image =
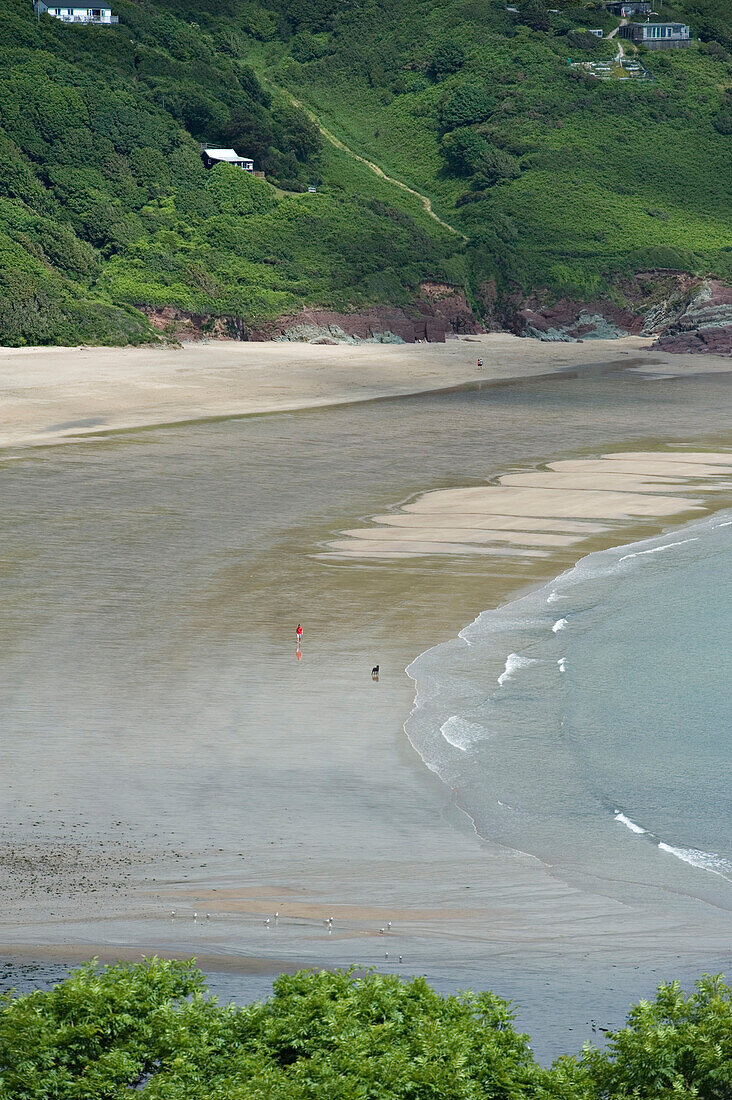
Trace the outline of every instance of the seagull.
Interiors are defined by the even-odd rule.
[[[391,930],[392,926],[392,922],[390,921],[388,922],[387,923],[387,929],[390,930]]]
[[[386,930],[385,928],[380,928],[379,930],[380,934],[385,934]]]
[[[198,917],[197,911],[196,913],[194,910],[193,917],[194,921],[196,921]]]
[[[263,923],[266,925],[269,925],[270,923],[270,919],[269,917],[265,919]]]
[[[210,921],[211,915],[208,911],[206,914],[206,919]]]
[[[278,911],[274,914],[276,922],[279,918],[279,912]]]
[[[170,915],[172,920],[173,919],[174,919],[176,915],[176,914],[175,910],[172,910]]]
[[[399,955],[398,960],[401,964],[402,960],[402,955]]]
[[[385,959],[388,959],[389,955],[389,954],[387,951],[385,954]]]

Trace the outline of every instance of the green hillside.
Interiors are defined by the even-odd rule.
[[[732,31],[726,0],[673,0],[662,16],[686,20],[705,40],[684,50],[647,53],[642,60],[654,79],[600,80],[567,63],[613,56],[616,44],[587,34],[587,27],[617,27],[600,5],[519,0],[513,5],[489,0],[114,0],[118,26],[68,26],[46,15],[36,20],[30,0],[4,0],[0,15],[3,61],[0,83],[0,339],[4,344],[141,342],[152,334],[139,308],[175,307],[238,332],[309,304],[348,310],[375,303],[407,304],[424,278],[465,282],[477,310],[535,291],[544,296],[621,296],[623,277],[634,270],[661,266],[728,277],[732,271]],[[197,143],[205,140],[233,145],[268,175],[266,183],[227,166],[204,170]],[[432,201],[435,213],[457,232],[429,216],[420,197],[380,177],[348,149]],[[312,118],[348,147],[346,151],[325,138]]]
[[[677,51],[640,51],[653,80],[598,80],[567,63],[613,56],[618,43],[587,35],[588,26],[609,32],[619,24],[597,3],[557,2],[557,12],[537,0],[516,0],[514,13],[500,0],[370,0],[357,4],[331,4],[333,15],[309,17],[301,0],[271,0],[293,33],[285,47],[268,40],[259,44],[258,55],[280,83],[294,90],[351,146],[377,160],[388,171],[434,197],[439,211],[472,238],[467,251],[473,292],[492,277],[504,293],[511,285],[527,292],[541,287],[580,298],[608,292],[620,274],[647,267],[671,267],[729,275],[732,265],[732,116],[729,89],[732,78],[732,9],[722,0],[676,0],[661,7],[662,18],[688,21],[705,42]],[[639,56],[634,46],[625,41],[625,54]]]
[[[457,247],[450,234],[429,222],[419,201],[378,180],[368,170],[331,147],[323,149],[319,133],[304,113],[264,88],[243,58],[236,31],[212,34],[147,5],[120,0],[116,27],[70,26],[46,16],[37,21],[27,0],[5,0],[0,16],[3,64],[0,82],[0,339],[6,344],[141,342],[150,338],[149,326],[135,306],[173,306],[199,315],[240,319],[253,325],[311,302],[347,308],[378,301],[407,302],[422,277],[460,278],[462,258],[450,258]],[[228,166],[205,171],[197,142],[206,139],[230,143],[254,156],[274,186]],[[307,194],[306,183],[324,184],[317,196]]]

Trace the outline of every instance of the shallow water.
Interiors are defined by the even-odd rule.
[[[480,616],[454,640],[424,654],[408,668],[418,687],[418,705],[406,729],[427,764],[451,785],[481,834],[533,853],[568,876],[610,880],[622,897],[624,880],[631,895],[640,880],[648,890],[676,890],[732,909],[732,835],[730,824],[732,725],[729,684],[732,680],[732,592],[732,513],[722,513],[659,538],[596,553],[538,591]]]

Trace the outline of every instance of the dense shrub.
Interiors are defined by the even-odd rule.
[[[535,1062],[526,1036],[515,1032],[510,1005],[490,992],[441,997],[420,977],[407,982],[390,975],[303,971],[277,978],[270,999],[243,1007],[221,1006],[207,994],[202,976],[191,964],[153,959],[141,964],[97,968],[92,962],[49,991],[0,999],[0,1091],[13,1100],[88,1100],[136,1095],[151,1100],[262,1100],[306,1100],[361,1097],[382,1100],[610,1100],[691,1098],[727,1100],[732,1082],[732,995],[720,978],[704,978],[688,997],[676,983],[660,986],[655,1002],[642,1002],[631,1010],[626,1027],[609,1036],[607,1050],[586,1047],[578,1057],[564,1057],[547,1070]]]

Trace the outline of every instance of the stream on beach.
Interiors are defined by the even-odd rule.
[[[239,956],[311,965],[392,965],[401,953],[404,973],[425,973],[440,988],[489,987],[519,1004],[519,1020],[543,1058],[578,1049],[598,1015],[617,1026],[631,1000],[648,995],[660,979],[721,970],[728,961],[728,897],[698,884],[704,869],[669,858],[669,879],[656,865],[645,893],[620,861],[603,883],[578,858],[553,864],[559,829],[533,850],[530,823],[502,836],[488,810],[477,835],[460,799],[415,752],[402,729],[414,701],[414,684],[404,671],[421,653],[454,638],[480,614],[575,566],[576,547],[531,556],[345,561],[320,556],[330,538],[426,490],[475,485],[504,472],[560,458],[673,445],[729,449],[729,376],[645,377],[594,368],[583,374],[316,410],[121,433],[54,448],[7,452],[0,464],[3,601],[0,654],[0,882],[13,903],[0,918],[0,954],[71,943],[113,953],[115,944],[193,953],[232,964],[207,966],[222,997],[240,999],[265,993],[272,977],[235,972]],[[639,824],[677,843],[665,812],[663,775],[647,796],[628,767],[623,782],[647,813]],[[571,721],[592,728],[604,777],[612,772],[614,752],[627,763],[627,744],[577,702]],[[531,775],[536,758],[526,741],[499,761],[514,798]],[[649,521],[618,526],[616,545],[658,536],[666,525]],[[0,983],[44,981],[58,972],[0,969]],[[600,658],[579,647],[574,658],[604,691]],[[521,698],[500,715],[521,742]],[[675,845],[724,855],[708,834]],[[629,681],[636,710],[653,686],[641,676]],[[394,913],[394,946],[386,949],[378,925]],[[552,815],[562,814],[561,782],[551,774]],[[606,659],[618,661],[623,637],[609,631]],[[681,754],[674,758],[674,798],[683,798]],[[531,697],[531,737],[544,720]],[[302,659],[296,659],[295,625],[303,623]],[[328,909],[338,914],[334,934],[323,928]],[[698,758],[687,782],[705,784]],[[263,923],[277,904],[283,915],[276,926]],[[641,754],[650,768],[657,756],[649,742]],[[490,771],[490,752],[483,746],[476,758]]]

